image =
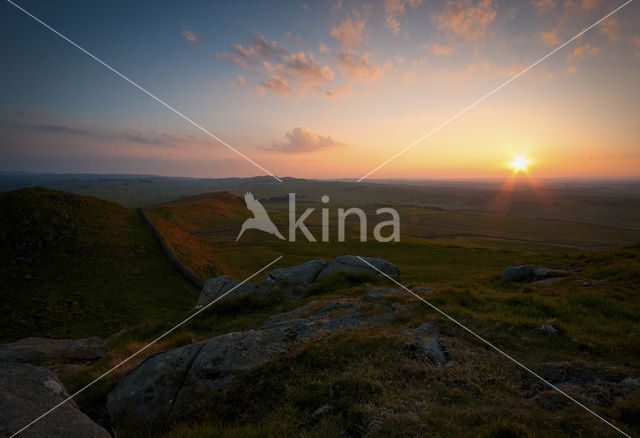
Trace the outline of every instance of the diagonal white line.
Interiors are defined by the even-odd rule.
[[[446,120],[426,134],[404,148],[375,168],[357,180],[357,182],[360,182],[399,156],[403,154],[421,142],[434,134],[444,127],[464,114],[524,74],[545,60],[564,47],[583,35],[585,33],[633,1],[629,0],[623,4],[574,36],[570,39],[550,52],[546,55],[500,85],[493,90],[482,97],[453,116]]]
[[[459,326],[469,333],[483,342],[537,378],[575,403],[626,437],[630,438],[632,437],[583,404],[578,401],[524,365],[470,329],[465,326],[461,323],[415,293],[394,279],[371,264],[361,257],[356,256],[362,261],[417,298],[445,317]]]
[[[10,436],[10,438],[15,437],[29,427],[61,406],[118,368],[175,330],[180,327],[218,301],[223,298],[255,276],[269,267],[281,259],[284,256],[280,256],[254,273],[238,284],[211,302],[209,303],[163,334],[159,336],[151,342],[121,362],[80,389],[73,394],[50,409]]]
[[[167,108],[197,128],[229,149],[278,181],[283,182],[282,180],[266,169],[208,130],[168,104],[164,101],[106,63],[88,51],[35,16],[17,4],[10,0],[5,0],[10,4],[14,6],[34,20],[87,55],[117,75]]]

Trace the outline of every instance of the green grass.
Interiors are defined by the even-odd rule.
[[[0,310],[3,315],[0,325],[0,341],[6,342],[29,336],[68,337],[99,336],[104,337],[144,321],[168,322],[176,320],[192,307],[198,293],[196,289],[186,282],[165,255],[151,230],[142,221],[137,212],[106,201],[59,192],[40,189],[24,189],[19,191],[0,194],[2,261],[0,268]]]
[[[605,379],[640,376],[640,246],[601,251],[583,249],[595,233],[595,243],[619,239],[618,231],[591,225],[572,229],[570,223],[554,222],[552,234],[577,245],[550,244],[545,237],[550,221],[511,219],[505,222],[482,222],[422,207],[409,206],[403,211],[412,217],[401,242],[385,244],[355,241],[320,243],[301,241],[294,244],[249,231],[237,245],[234,231],[197,235],[198,257],[225,260],[216,268],[240,280],[282,254],[278,267],[290,266],[316,258],[330,259],[343,254],[382,257],[400,266],[402,284],[434,288],[427,300],[532,369],[543,373],[551,364],[568,363],[574,373]],[[610,428],[571,402],[553,413],[535,399],[544,388],[534,378],[423,303],[409,296],[394,299],[401,310],[395,323],[372,329],[350,331],[298,346],[291,351],[239,376],[228,389],[212,396],[211,407],[199,423],[173,424],[164,438],[263,436],[331,437],[335,436],[400,437],[421,435],[486,437],[583,436],[616,436]],[[7,259],[2,271],[1,307],[6,319],[0,325],[5,341],[33,334],[70,337],[106,335],[128,325],[129,331],[109,342],[111,351],[94,365],[63,379],[71,393],[107,370],[192,312],[198,294],[176,272],[134,210],[87,197],[78,205],[64,193],[30,190],[1,195],[2,229],[12,230],[11,239],[2,241]],[[359,299],[372,287],[397,287],[387,280],[362,274],[341,274],[314,285],[295,299],[279,295],[226,297],[146,352],[150,354],[232,331],[257,328],[272,314],[289,311],[313,300]],[[227,218],[210,210],[211,194],[156,207],[157,216],[186,233],[213,227],[232,227],[239,216],[237,199]],[[623,395],[601,389],[579,388],[575,396],[631,434],[639,434],[640,390]],[[407,351],[401,332],[433,319],[438,322],[450,362],[442,368]],[[550,285],[525,285],[500,281],[502,269],[521,262],[583,270]],[[492,237],[424,237],[418,232],[428,223],[445,228],[449,222],[454,233],[461,228],[493,229],[516,235],[526,230],[531,241]],[[87,412],[100,411],[108,392],[141,356],[84,392],[77,402]],[[57,236],[55,245],[16,253],[15,243],[42,240],[50,232]],[[559,331],[554,337],[543,334],[537,327],[552,318]],[[69,207],[68,218],[55,224],[38,220],[36,212],[47,221]],[[17,256],[34,256],[32,263],[15,262]],[[284,220],[283,212],[274,206],[276,224]],[[348,237],[357,230],[350,223]]]

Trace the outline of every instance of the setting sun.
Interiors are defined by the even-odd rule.
[[[512,162],[509,165],[513,170],[514,173],[527,172],[527,167],[530,162],[530,161],[523,153],[522,155],[516,156],[514,157]]]

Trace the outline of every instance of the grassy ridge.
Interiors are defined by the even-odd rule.
[[[68,337],[97,336],[105,337],[127,326],[153,320],[175,320],[194,304],[198,292],[184,280],[164,254],[151,230],[144,224],[136,211],[99,199],[37,188],[0,193],[0,240],[2,262],[0,268],[0,310],[3,315],[0,325],[0,341],[4,342],[31,336]]]
[[[228,192],[217,192],[188,197],[177,201],[160,204],[143,210],[147,217],[156,227],[164,237],[168,245],[176,256],[199,277],[204,280],[220,275],[230,269],[218,252],[216,248],[208,245],[194,233],[204,230],[233,228],[239,226],[250,214],[245,207],[244,201],[238,197]]]

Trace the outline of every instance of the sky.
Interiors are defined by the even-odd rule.
[[[625,2],[604,0],[438,0],[239,2],[106,2],[13,0],[16,3],[275,175],[305,178],[360,178]],[[640,0],[636,0],[372,174],[369,178],[476,178],[509,176],[512,158],[524,154],[529,161],[528,172],[537,177],[640,178]],[[3,61],[0,76],[0,171],[71,173],[127,173],[198,177],[255,176],[265,173],[5,1],[0,3],[0,47]]]

